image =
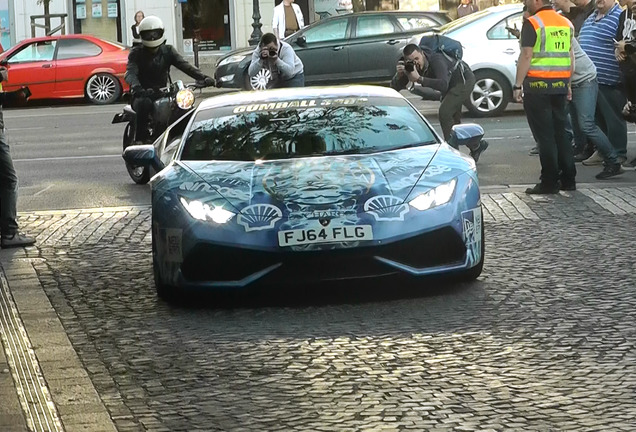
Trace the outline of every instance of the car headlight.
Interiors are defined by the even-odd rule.
[[[437,187],[419,195],[409,202],[409,204],[418,210],[423,211],[449,202],[454,192],[457,182],[456,178],[451,181],[438,186]]]
[[[217,65],[217,67],[223,66],[232,63],[237,63],[241,61],[248,56],[242,54],[240,55],[232,55],[220,61]]]
[[[224,224],[231,220],[235,213],[227,210],[222,207],[216,206],[210,207],[209,205],[197,200],[190,201],[180,196],[180,201],[184,207],[193,218],[204,221],[212,221],[218,224]]]
[[[188,110],[193,106],[195,99],[194,93],[189,89],[182,89],[177,93],[176,98],[176,102],[178,107],[184,110]]]

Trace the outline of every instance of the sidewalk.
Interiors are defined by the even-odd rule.
[[[45,290],[35,268],[56,267],[56,259],[65,260],[66,251],[72,251],[74,247],[97,248],[106,243],[114,245],[131,243],[149,246],[149,206],[19,213],[22,228],[37,237],[38,243],[34,248],[0,250],[0,330],[3,336],[0,357],[0,431],[16,432],[27,431],[116,431],[115,422],[133,427],[135,418],[130,411],[117,410],[122,398],[119,392],[99,396],[91,378],[98,380],[110,379],[108,369],[99,372],[83,363],[67,335],[85,334],[84,328],[72,321],[75,312],[68,304],[64,294],[56,289]],[[606,216],[636,214],[636,186],[613,186],[609,184],[580,184],[577,193],[566,192],[553,196],[529,196],[522,193],[524,185],[489,187],[483,188],[484,221],[488,224],[508,224],[560,220],[582,215],[601,219]],[[60,317],[73,322],[73,328],[62,327]],[[54,257],[49,251],[54,246],[57,251]],[[57,310],[51,306],[52,299],[58,306]]]
[[[0,431],[20,432],[25,431],[51,432],[72,431],[107,431],[112,432],[116,430],[109,415],[69,340],[67,334],[40,283],[32,263],[40,258],[31,255],[37,253],[37,248],[0,250],[0,330],[3,348],[0,351]]]

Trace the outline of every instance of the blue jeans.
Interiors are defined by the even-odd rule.
[[[278,88],[285,88],[300,87],[304,87],[305,85],[305,81],[304,72],[302,72],[298,74],[287,80],[277,82],[279,83],[273,87]]]
[[[599,84],[599,88],[596,113],[596,121],[600,128],[607,136],[619,157],[626,157],[627,147],[627,125],[625,120],[622,115],[622,110],[627,100],[624,92],[621,86],[610,86]]]
[[[0,229],[3,236],[15,234],[18,230],[17,217],[17,204],[18,180],[16,172],[14,168],[7,139],[3,131],[0,131]]]
[[[596,79],[595,79],[572,85],[572,99],[570,103],[570,110],[572,114],[572,120],[575,136],[578,141],[592,143],[604,158],[606,164],[617,164],[617,153],[610,141],[600,128],[595,121],[595,116],[598,92],[598,84]]]

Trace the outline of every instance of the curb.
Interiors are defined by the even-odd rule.
[[[28,258],[26,249],[0,250],[0,326],[3,336],[2,340],[18,401],[22,414],[0,412],[9,421],[14,423],[4,430],[23,430],[20,418],[27,423],[29,431],[69,431],[102,431],[116,432],[116,427],[70,341],[67,334],[41,285],[32,263],[39,258]],[[16,408],[15,399],[7,404]]]

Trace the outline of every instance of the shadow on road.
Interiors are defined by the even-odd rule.
[[[342,282],[326,284],[310,284],[280,287],[268,287],[248,289],[241,289],[237,291],[207,293],[195,292],[181,293],[170,303],[172,307],[187,309],[238,309],[271,307],[302,308],[310,306],[357,305],[369,303],[414,299],[425,297],[447,296],[460,293],[474,288],[480,282],[462,283],[447,278],[433,277],[418,279],[394,278],[378,278],[370,282],[355,281],[346,283]]]

